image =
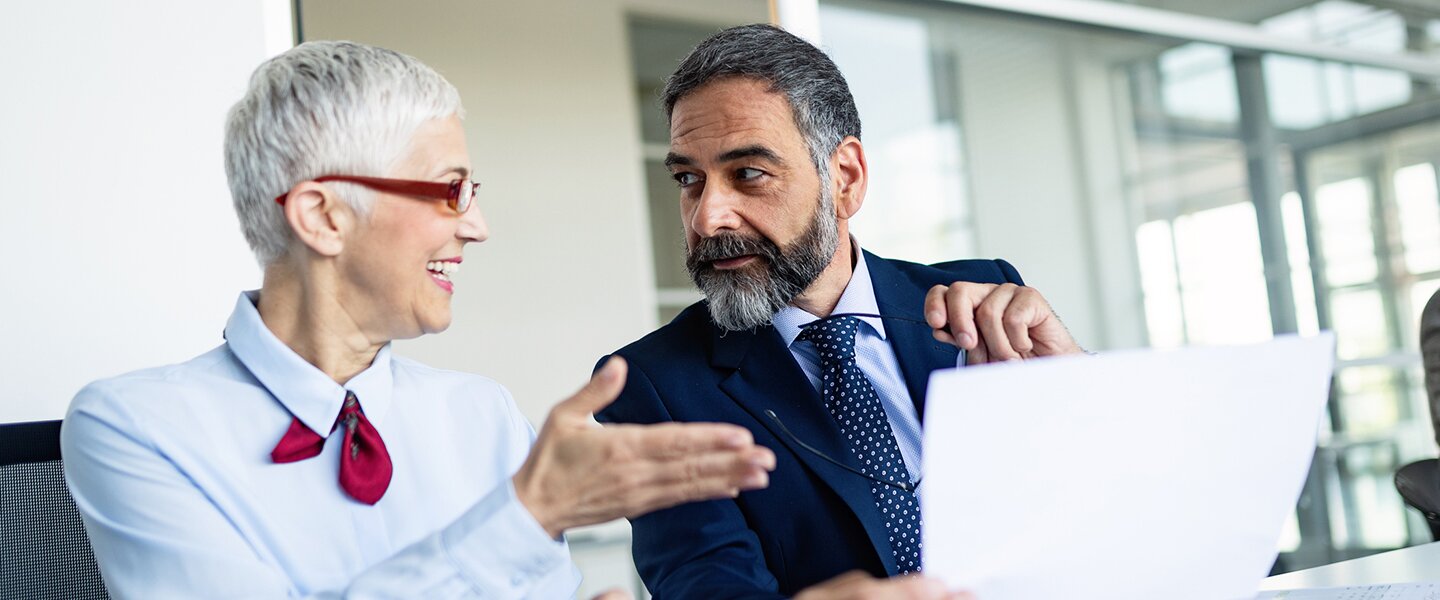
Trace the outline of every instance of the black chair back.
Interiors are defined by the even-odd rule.
[[[1425,518],[1430,528],[1433,540],[1440,540],[1440,463],[1435,459],[1425,459],[1402,466],[1395,474],[1394,481],[1397,490],[1406,504],[1418,510]],[[1436,292],[1428,301],[1421,314],[1419,339],[1427,393],[1436,440],[1440,443],[1440,292]]]
[[[1397,490],[1406,504],[1417,510],[1424,516],[1432,534],[1432,539],[1440,540],[1440,462],[1435,459],[1425,459],[1404,465],[1395,473],[1394,482]]]
[[[64,481],[59,440],[61,421],[0,424],[0,599],[104,599],[108,597],[79,513]]]

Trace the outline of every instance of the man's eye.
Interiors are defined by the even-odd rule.
[[[683,188],[695,183],[699,180],[699,177],[693,173],[687,172],[681,172],[672,174],[673,179],[677,182],[679,186]]]
[[[743,181],[755,179],[764,174],[764,172],[758,169],[750,168],[740,168],[736,173],[738,179]]]

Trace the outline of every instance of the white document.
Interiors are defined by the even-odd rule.
[[[1440,600],[1440,583],[1431,583],[1427,582],[1360,586],[1277,591],[1263,592],[1255,600]]]
[[[923,482],[919,489],[924,525],[924,571],[985,600],[1152,600],[1211,600],[1252,598],[1272,564],[1283,523],[1295,505],[1309,466],[1332,371],[1334,337],[1327,333],[1311,338],[1288,337],[1255,346],[1198,348],[1169,351],[1129,351],[938,371],[931,377],[925,414]]]

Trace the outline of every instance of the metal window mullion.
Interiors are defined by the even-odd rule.
[[[1300,199],[1301,214],[1309,261],[1309,266],[1316,309],[1317,324],[1320,329],[1333,329],[1331,318],[1329,297],[1330,287],[1325,275],[1326,262],[1320,240],[1321,234],[1317,217],[1313,190],[1310,183],[1308,163],[1309,157],[1307,152],[1292,149],[1292,164],[1295,190]]]
[[[1278,137],[1271,121],[1261,59],[1257,54],[1234,53],[1232,59],[1240,110],[1240,132],[1246,156],[1247,178],[1255,210],[1273,331],[1277,333],[1293,333],[1299,331],[1281,208],[1282,187],[1280,174]],[[1330,523],[1330,502],[1324,471],[1313,464],[1296,508],[1296,516],[1301,529],[1301,543],[1295,554],[1300,557],[1312,558],[1324,556],[1327,563],[1335,552]],[[1317,447],[1316,458],[1327,456],[1325,448]]]
[[[1331,287],[1326,277],[1327,266],[1322,243],[1315,202],[1315,189],[1311,184],[1308,152],[1292,149],[1292,167],[1294,171],[1294,185],[1300,200],[1301,214],[1305,235],[1318,327],[1322,330],[1333,330],[1330,302]],[[1326,409],[1330,417],[1332,432],[1344,431],[1344,419],[1336,384],[1336,379],[1333,375]]]
[[[1404,264],[1404,246],[1399,227],[1398,203],[1393,176],[1399,165],[1393,142],[1387,142],[1381,155],[1372,159],[1367,166],[1372,183],[1374,203],[1372,210],[1376,224],[1377,256],[1382,284],[1379,289],[1389,330],[1390,345],[1394,351],[1403,352],[1405,345],[1403,336],[1406,329],[1400,307],[1403,284],[1407,288],[1413,279]],[[1405,401],[1399,403],[1401,422],[1416,417],[1410,398],[1411,374],[1405,369],[1395,369],[1392,378]]]
[[[1326,466],[1334,460],[1334,451],[1324,447],[1316,447],[1306,481],[1296,507],[1296,514],[1301,536],[1301,543],[1291,554],[1304,565],[1321,565],[1335,562],[1335,556],[1329,510],[1329,491],[1324,483],[1330,475]]]
[[[1298,332],[1294,304],[1294,297],[1285,239],[1280,199],[1283,194],[1279,160],[1280,149],[1277,136],[1270,117],[1266,85],[1259,54],[1235,53],[1232,58],[1240,108],[1241,136],[1245,149],[1248,180],[1251,197],[1255,210],[1273,332],[1278,334]]]
[[[1397,11],[1401,15],[1405,32],[1405,47],[1406,51],[1415,55],[1423,55],[1430,51],[1428,47],[1430,43],[1426,20],[1412,13]],[[1433,92],[1434,88],[1433,82],[1428,82],[1420,78],[1411,77],[1411,88],[1412,100],[1417,97],[1423,97]]]
[[[1381,286],[1381,293],[1391,330],[1391,344],[1396,353],[1404,353],[1405,346],[1404,335],[1409,331],[1404,322],[1407,317],[1401,314],[1399,299],[1404,298],[1409,303],[1409,289],[1416,280],[1405,262],[1406,249],[1400,226],[1399,201],[1394,179],[1395,174],[1401,166],[1396,145],[1392,136],[1386,143],[1380,155],[1368,165],[1374,182],[1377,211],[1383,218],[1380,222],[1381,231],[1376,235],[1383,235],[1389,243],[1385,244],[1382,276],[1386,277],[1387,285]],[[1396,434],[1408,423],[1412,423],[1427,410],[1417,406],[1411,390],[1416,383],[1411,369],[1397,367],[1392,370],[1392,380],[1397,397],[1400,425],[1391,431]],[[1405,518],[1407,543],[1428,538],[1428,528],[1415,529],[1413,519]],[[1402,459],[1400,447],[1391,436],[1392,463],[1398,467]]]
[[[1388,185],[1386,174],[1390,171],[1388,161],[1380,156],[1370,156],[1364,165],[1364,177],[1368,180],[1372,202],[1371,207],[1372,233],[1377,269],[1377,290],[1381,297],[1389,333],[1388,337],[1392,348],[1403,348],[1400,329],[1401,319],[1398,312],[1398,301],[1396,293],[1401,283],[1403,268],[1396,262],[1403,260],[1403,248],[1395,233],[1397,224],[1394,206],[1393,185]]]

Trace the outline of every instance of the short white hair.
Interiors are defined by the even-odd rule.
[[[262,64],[251,76],[247,92],[228,113],[225,138],[225,167],[233,202],[245,237],[263,268],[285,256],[292,233],[275,198],[300,182],[326,175],[386,176],[405,151],[416,130],[426,122],[465,114],[456,88],[435,71],[414,58],[395,51],[347,41],[306,42]],[[341,198],[363,216],[368,215],[374,194],[359,185],[331,183]]]

